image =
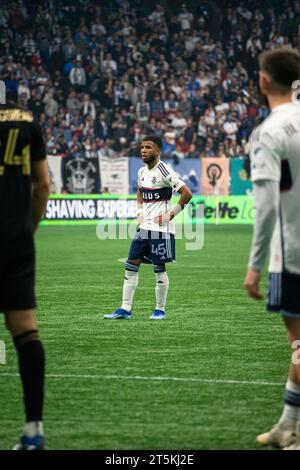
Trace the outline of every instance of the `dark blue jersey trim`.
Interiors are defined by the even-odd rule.
[[[170,174],[169,173],[165,166],[161,163],[157,165],[157,167],[162,174],[162,175],[166,177]]]

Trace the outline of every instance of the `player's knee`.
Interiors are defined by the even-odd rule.
[[[37,328],[35,312],[32,308],[27,310],[17,310],[6,312],[4,312],[5,319],[5,323],[7,328],[10,332],[13,337],[24,333],[31,330],[36,330]]]
[[[292,344],[295,340],[299,340],[300,338],[300,319],[285,317],[284,320],[286,325],[288,338],[290,344]]]
[[[290,344],[291,344],[295,343],[293,342],[300,339],[300,329],[298,330],[288,331],[288,340]]]
[[[162,264],[158,265],[153,265],[153,267],[154,273],[158,273],[165,272],[166,270],[165,264]]]
[[[139,264],[135,264],[133,263],[129,260],[127,261],[126,261],[124,266],[126,271],[133,272],[138,272],[139,268]]]
[[[38,330],[34,329],[36,330],[29,330],[21,334],[17,335],[13,337],[14,344],[16,349],[18,350],[26,344],[35,341],[39,341],[39,339]]]
[[[141,259],[131,260],[128,259],[125,264],[125,268],[127,263],[128,264],[132,265],[137,266],[139,267],[142,262],[142,260]]]

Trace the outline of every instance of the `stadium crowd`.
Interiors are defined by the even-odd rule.
[[[138,154],[137,144],[144,133],[155,133],[163,138],[163,156],[177,158],[207,156],[234,157],[247,154],[247,140],[253,127],[268,115],[268,110],[257,90],[258,56],[263,49],[272,49],[281,45],[293,46],[300,49],[300,1],[268,0],[261,2],[254,0],[200,0],[196,2],[124,0],[101,1],[91,0],[50,0],[37,3],[25,0],[12,2],[3,0],[0,4],[0,78],[5,81],[9,98],[16,95],[20,104],[32,110],[44,129],[49,154],[92,157],[101,154],[110,156],[121,155],[134,156]]]

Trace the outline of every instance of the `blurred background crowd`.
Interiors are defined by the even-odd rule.
[[[299,1],[269,0],[262,2],[254,0],[225,0],[169,1],[117,0],[107,1],[85,0],[52,0],[36,2],[24,0],[14,2],[2,0],[0,4],[0,78],[5,81],[8,96],[32,111],[43,128],[49,155],[61,155],[90,158],[98,155],[113,156],[138,156],[138,142],[145,133],[155,133],[163,138],[163,158],[236,157],[247,154],[248,138],[254,126],[267,116],[268,110],[258,92],[258,56],[262,50],[271,49],[284,45],[300,48],[300,5]]]

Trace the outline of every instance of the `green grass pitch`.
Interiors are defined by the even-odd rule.
[[[118,259],[127,257],[129,240],[98,241],[94,226],[73,227],[41,227],[37,235],[37,286],[39,330],[47,352],[46,396],[44,417],[47,445],[52,449],[256,449],[255,435],[270,428],[281,412],[283,392],[290,352],[280,317],[265,313],[263,303],[250,300],[245,295],[242,287],[251,239],[251,226],[205,226],[205,247],[199,251],[185,251],[185,241],[177,241],[177,262],[168,267],[170,283],[166,320],[150,322],[149,317],[154,305],[154,275],[150,266],[141,266],[139,287],[133,305],[134,318],[129,321],[110,321],[101,319],[103,314],[109,313],[119,306],[123,281],[123,266]],[[7,344],[7,364],[0,366],[0,449],[9,449],[18,437],[23,423],[23,412],[16,358],[8,333],[1,321],[0,338]]]

